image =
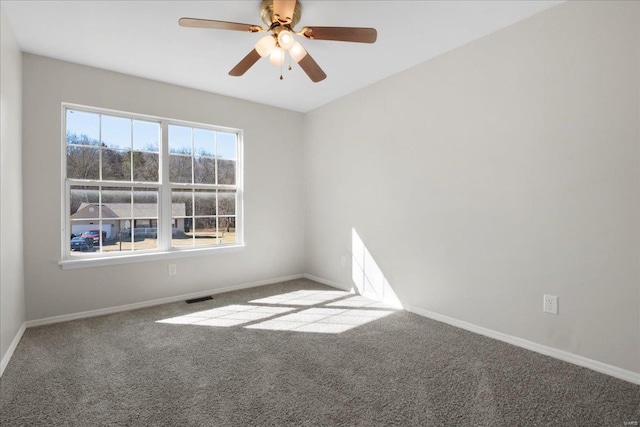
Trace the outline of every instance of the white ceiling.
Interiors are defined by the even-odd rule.
[[[323,82],[313,84],[295,62],[292,71],[285,71],[284,80],[279,80],[280,71],[263,58],[242,77],[230,77],[227,72],[247,54],[264,34],[178,27],[177,21],[181,16],[239,22],[264,26],[258,14],[260,0],[224,1],[3,1],[1,4],[22,51],[248,100],[302,112],[308,111],[363,87],[526,18],[562,2],[552,1],[302,1],[302,18],[296,29],[305,25],[371,27],[378,29],[378,40],[374,45],[327,41],[299,40],[329,76]]]

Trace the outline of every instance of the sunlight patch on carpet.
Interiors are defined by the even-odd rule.
[[[371,310],[349,309],[344,310],[317,308],[314,308],[294,313],[284,315],[272,320],[268,320],[255,324],[246,326],[246,328],[255,329],[280,330],[285,330],[299,332],[334,333],[340,333],[356,327],[387,316],[394,312],[391,310]]]
[[[250,303],[271,304],[299,305],[306,306],[315,305],[319,303],[329,301],[334,299],[351,295],[349,292],[341,291],[304,290],[295,291],[287,293],[263,298],[250,301]]]
[[[295,310],[295,308],[279,307],[269,307],[245,305],[230,305],[224,307],[200,311],[189,314],[161,320],[156,323],[183,324],[199,325],[208,326],[218,326],[222,327],[235,326],[252,321],[269,318],[270,317]]]
[[[255,330],[287,331],[336,334],[349,330],[387,316],[395,311],[391,306],[343,291],[301,290],[252,300],[247,304],[236,304],[204,310],[157,321],[157,323],[216,327],[242,327]]]

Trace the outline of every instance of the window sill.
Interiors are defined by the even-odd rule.
[[[177,259],[226,253],[240,252],[244,247],[244,245],[237,245],[212,248],[188,249],[138,254],[130,254],[123,256],[106,256],[78,259],[70,259],[59,261],[58,264],[62,270],[67,270],[106,266],[125,264]]]

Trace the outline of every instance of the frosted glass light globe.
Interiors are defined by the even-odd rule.
[[[276,41],[273,36],[269,35],[262,38],[257,42],[254,49],[258,52],[261,57],[264,57],[270,54],[276,46]]]
[[[304,58],[307,54],[307,52],[304,48],[299,42],[295,41],[295,42],[289,50],[289,52],[291,56],[296,62],[300,62],[300,60]]]
[[[282,66],[284,62],[285,57],[284,50],[281,48],[276,48],[271,51],[270,58],[270,63],[275,66]]]
[[[278,43],[280,47],[284,49],[289,50],[296,41],[295,40],[292,33],[287,30],[283,30],[279,32],[278,37]]]

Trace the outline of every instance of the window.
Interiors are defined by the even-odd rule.
[[[242,245],[241,215],[242,190],[241,181],[241,131],[232,129],[70,105],[63,105],[64,150],[65,154],[64,179],[65,206],[63,259],[70,260],[153,253],[180,252],[190,249],[217,248]]]

